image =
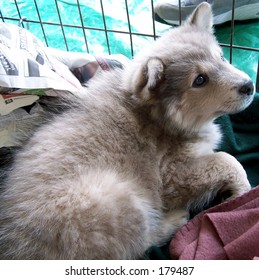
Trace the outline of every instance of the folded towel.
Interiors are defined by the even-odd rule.
[[[172,259],[190,260],[195,259],[203,260],[207,259],[220,260],[224,260],[228,259],[235,260],[250,260],[259,255],[259,186],[235,199],[225,202],[199,214],[178,231],[170,243],[169,251]]]
[[[256,93],[253,103],[245,110],[240,113],[233,115],[225,115],[217,119],[216,121],[220,126],[223,133],[223,140],[218,150],[220,151],[224,151],[234,156],[243,166],[247,173],[250,184],[254,187],[259,184],[259,112],[258,108],[259,104],[259,93]]]

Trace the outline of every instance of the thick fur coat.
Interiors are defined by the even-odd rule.
[[[91,81],[83,96],[71,101],[71,108],[40,127],[16,155],[15,159],[2,184],[3,192],[0,197],[0,259],[137,259],[142,257],[144,253],[150,246],[163,244],[187,221],[189,208],[203,204],[219,193],[230,192],[232,196],[237,196],[249,190],[250,186],[244,168],[231,156],[222,152],[215,153],[214,149],[220,140],[220,130],[213,122],[215,118],[223,114],[237,112],[246,108],[253,100],[253,84],[246,74],[238,70],[223,59],[222,51],[213,35],[211,7],[206,3],[202,3],[194,12],[183,26],[170,30],[144,52],[140,54],[124,69],[119,69],[99,75]]]

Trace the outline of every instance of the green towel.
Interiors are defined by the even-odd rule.
[[[236,157],[238,161],[242,164],[248,174],[248,178],[253,188],[259,184],[259,93],[256,93],[255,98],[253,102],[247,109],[240,113],[233,115],[226,115],[219,118],[216,121],[221,127],[223,134],[223,140],[220,146],[219,145],[219,150],[227,152]]]

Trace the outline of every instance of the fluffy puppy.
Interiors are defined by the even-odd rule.
[[[0,258],[5,259],[137,259],[142,257],[145,251],[152,245],[159,245],[170,239],[177,229],[186,223],[188,210],[195,205],[202,205],[220,192],[230,192],[232,196],[237,196],[249,190],[250,186],[245,172],[241,165],[230,155],[222,152],[215,153],[214,150],[220,139],[220,130],[212,121],[222,114],[237,112],[246,108],[253,99],[253,84],[247,75],[230,65],[223,57],[222,51],[213,35],[211,7],[205,2],[196,9],[183,26],[172,29],[136,58],[124,69],[119,69],[98,76],[91,81],[85,93],[80,99],[76,98],[74,104],[62,114],[57,116],[50,122],[42,125],[16,155],[11,169],[6,174],[2,186],[4,190],[0,197]]]

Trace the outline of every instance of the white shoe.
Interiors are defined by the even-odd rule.
[[[212,6],[214,17],[214,24],[220,24],[232,20],[232,0],[209,0],[205,1],[201,0],[181,0],[181,19],[185,20],[190,13],[194,10],[199,3],[203,2],[207,2],[213,5]],[[180,21],[179,10],[179,0],[169,0],[167,1],[160,1],[154,5],[155,20],[159,22],[164,23],[171,25],[179,25]],[[242,20],[259,19],[259,0],[235,0],[234,19],[236,20]]]

